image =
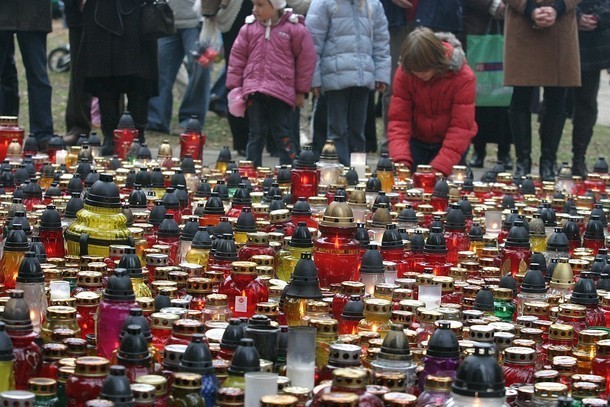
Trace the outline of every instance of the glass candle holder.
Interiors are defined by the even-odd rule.
[[[315,363],[316,337],[316,327],[289,327],[288,332],[288,340],[286,362],[287,360],[287,371],[286,375],[290,378],[292,385],[309,389],[313,389],[314,385]]]
[[[489,210],[485,212],[485,229],[486,233],[492,235],[497,236],[500,232],[502,224],[502,213],[499,211]]]
[[[245,407],[256,407],[260,406],[260,401],[263,396],[270,395],[276,395],[278,391],[278,373],[258,372],[249,372],[244,374],[245,382]]]
[[[350,164],[354,169],[357,173],[359,178],[365,178],[366,168],[366,153],[350,153]]]
[[[70,298],[70,286],[69,282],[61,280],[54,280],[49,283],[50,289],[50,300],[61,300],[65,299]]]

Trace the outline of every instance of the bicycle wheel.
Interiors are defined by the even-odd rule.
[[[70,67],[70,52],[68,48],[64,47],[59,47],[54,49],[49,53],[48,60],[48,66],[51,71],[54,72],[60,73],[69,71]]]

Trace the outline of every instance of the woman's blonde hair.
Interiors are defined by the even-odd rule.
[[[401,55],[400,60],[402,69],[406,72],[412,73],[433,70],[438,73],[445,73],[449,68],[449,60],[446,54],[446,50],[441,40],[429,28],[420,27],[411,32],[402,44]]]

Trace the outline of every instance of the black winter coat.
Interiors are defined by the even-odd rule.
[[[51,0],[0,0],[0,31],[35,31],[52,32],[51,17]]]
[[[579,30],[580,57],[581,61],[581,70],[585,72],[593,72],[605,69],[610,68],[610,0],[582,0],[577,9],[577,15],[590,14],[597,16],[598,20],[598,25],[596,30],[592,31],[585,31]]]
[[[85,78],[85,86],[87,91],[96,95],[110,86],[114,89],[124,93],[137,92],[145,96],[155,96],[158,92],[157,40],[142,40],[140,36],[141,0],[87,0],[83,12],[83,35],[80,52],[80,56]]]

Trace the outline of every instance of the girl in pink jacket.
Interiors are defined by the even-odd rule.
[[[262,153],[268,134],[272,135],[277,144],[281,164],[291,164],[297,153],[296,141],[292,130],[295,107],[303,107],[305,94],[309,91],[316,61],[316,52],[310,35],[303,22],[303,17],[292,13],[291,9],[285,9],[286,0],[253,0],[253,15],[248,17],[232,47],[227,74],[227,86],[232,92],[230,98],[238,98],[245,101],[250,128],[250,132],[246,150],[247,158],[257,166],[262,166]],[[237,112],[234,106],[230,106],[232,114],[237,115],[244,112]]]

